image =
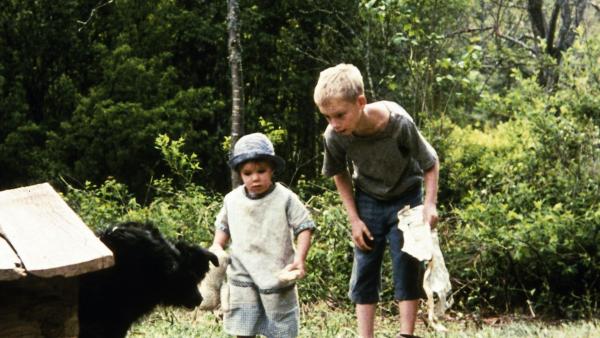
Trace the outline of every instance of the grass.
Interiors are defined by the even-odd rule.
[[[497,317],[478,320],[472,318],[452,319],[443,322],[448,329],[447,333],[438,333],[427,327],[422,321],[418,321],[416,333],[422,337],[459,338],[518,337],[561,338],[565,337],[580,338],[600,338],[600,321],[596,319],[592,321],[575,321],[569,322],[555,321],[551,323],[524,318],[508,317]],[[222,332],[222,320],[214,313],[167,308],[160,308],[133,326],[127,337],[200,337],[220,338],[231,337]],[[331,308],[322,303],[303,306],[300,338],[336,338],[357,337],[355,329],[356,324],[352,311]],[[396,318],[379,314],[377,318],[377,337],[396,337],[398,326]]]

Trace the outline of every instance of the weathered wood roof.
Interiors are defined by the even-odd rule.
[[[62,276],[69,277],[105,268],[114,264],[114,260],[111,252],[94,234],[51,186],[47,183],[3,191],[0,192],[0,280],[13,280],[29,275],[44,277]]]

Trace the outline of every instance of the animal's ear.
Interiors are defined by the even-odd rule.
[[[180,241],[175,244],[176,248],[180,251],[182,255],[186,257],[190,260],[194,262],[202,261],[206,262],[206,258],[216,266],[220,265],[219,264],[217,256],[211,252],[205,249],[198,246],[193,246],[183,241]]]
[[[204,249],[202,249],[204,253],[211,263],[212,262],[217,268],[219,265],[218,257],[213,253],[208,250]]]

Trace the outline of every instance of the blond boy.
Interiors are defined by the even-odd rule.
[[[349,298],[355,303],[359,335],[364,338],[373,338],[376,305],[379,300],[382,258],[388,242],[391,250],[395,295],[400,311],[400,334],[404,337],[413,337],[419,299],[422,295],[420,276],[421,263],[402,251],[403,237],[397,226],[397,212],[406,205],[416,206],[423,203],[423,220],[435,228],[438,218],[436,205],[438,185],[439,164],[436,152],[422,136],[411,117],[397,103],[386,101],[367,103],[361,73],[354,65],[340,64],[322,71],[314,91],[314,101],[328,122],[324,135],[324,161],[322,171],[324,175],[333,178],[352,227],[352,239],[355,245],[353,270],[350,282]],[[352,177],[347,166],[347,158],[352,162]]]

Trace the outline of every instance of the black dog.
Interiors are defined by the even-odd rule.
[[[202,248],[181,242],[174,245],[164,238],[157,228],[149,224],[130,222],[115,227],[102,233],[99,239],[114,253],[115,263],[113,267],[80,276],[79,320],[80,330],[80,337],[125,337],[130,326],[139,318],[150,311],[158,304],[174,306],[181,306],[192,309],[201,303],[202,297],[198,289],[198,284],[204,277],[209,268],[209,261],[218,266],[217,256]]]

